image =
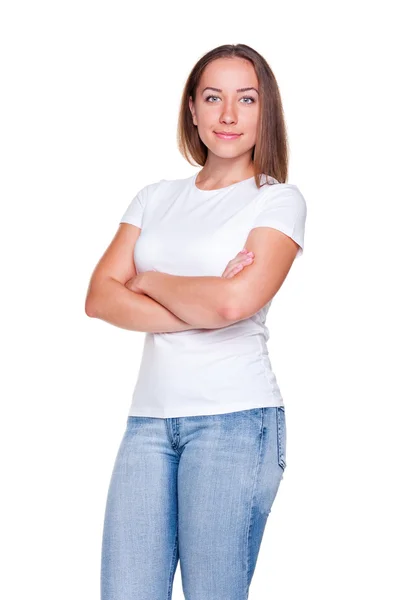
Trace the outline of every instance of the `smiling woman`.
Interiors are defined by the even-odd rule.
[[[256,166],[250,157],[255,146],[259,120],[260,103],[258,99],[258,79],[251,63],[239,57],[220,57],[210,62],[203,71],[187,100],[191,113],[193,126],[197,128],[197,137],[203,144],[206,149],[206,163],[201,173],[203,179],[211,186],[215,175],[223,185],[224,179],[232,176],[233,169],[236,180],[244,179],[256,172]],[[215,87],[212,82],[221,82],[220,87]],[[247,85],[237,87],[239,80]],[[183,133],[179,139],[183,140],[187,137]]]
[[[208,189],[229,184],[229,177],[235,177],[236,181],[247,178],[250,174],[255,175],[256,185],[260,188],[262,175],[266,173],[281,183],[286,183],[288,171],[288,141],[281,98],[277,82],[271,68],[262,56],[249,46],[239,44],[221,46],[204,55],[192,69],[183,91],[178,122],[178,142],[180,152],[191,164],[192,160],[203,167],[199,183],[206,180]],[[239,135],[234,138],[223,137],[223,133]],[[222,142],[235,142],[227,145]]]
[[[185,597],[247,599],[266,522],[287,465],[285,405],[272,367],[267,346],[269,335],[265,322],[270,305],[296,258],[302,256],[307,209],[305,199],[296,185],[287,182],[288,167],[286,129],[277,81],[265,59],[248,45],[223,45],[205,54],[192,69],[183,91],[178,124],[178,147],[188,162],[202,166],[199,172],[182,179],[161,179],[138,189],[121,216],[118,232],[92,275],[90,296],[91,314],[128,329],[146,331],[143,354],[124,433],[110,482],[104,522],[101,575],[103,600],[132,597],[143,598],[171,598],[173,578],[179,559]],[[253,251],[250,257],[241,251]]]

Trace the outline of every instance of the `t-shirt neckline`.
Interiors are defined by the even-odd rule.
[[[195,191],[201,194],[213,193],[223,191],[234,187],[244,183],[247,182],[253,181],[255,180],[255,176],[250,177],[235,183],[231,184],[228,186],[210,190],[203,190],[197,187],[196,184],[196,179],[199,173],[195,173],[192,177],[191,179],[192,183],[192,187],[193,187]]]

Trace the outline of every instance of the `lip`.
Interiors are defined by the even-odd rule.
[[[215,132],[217,131],[213,132],[221,139],[230,140],[237,139],[242,134],[231,134],[220,132]]]

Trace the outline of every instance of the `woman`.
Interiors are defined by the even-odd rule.
[[[189,178],[152,182],[137,193],[121,218],[119,230],[92,275],[86,302],[86,313],[126,329],[146,332],[143,356],[124,433],[112,473],[105,512],[101,570],[101,600],[170,600],[178,559],[185,596],[191,600],[242,600],[247,599],[265,525],[286,466],[286,434],[285,407],[268,355],[265,319],[273,297],[286,277],[295,258],[303,253],[306,203],[297,186],[287,183],[287,140],[281,100],[276,80],[266,61],[252,48],[242,44],[217,47],[201,58],[190,73],[183,93],[178,126],[180,151],[191,164],[191,158],[204,168]]]

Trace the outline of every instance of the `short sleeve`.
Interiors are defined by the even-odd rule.
[[[307,207],[305,199],[296,185],[290,184],[273,184],[266,189],[264,193],[260,196],[253,228],[262,226],[269,227],[279,230],[294,240],[299,246],[296,257],[297,258],[303,254],[304,246],[305,225],[307,216]]]
[[[142,227],[142,220],[143,214],[147,199],[149,185],[145,187],[138,191],[134,198],[133,198],[125,211],[120,219],[120,223],[124,222],[129,223],[136,226],[140,228]]]

